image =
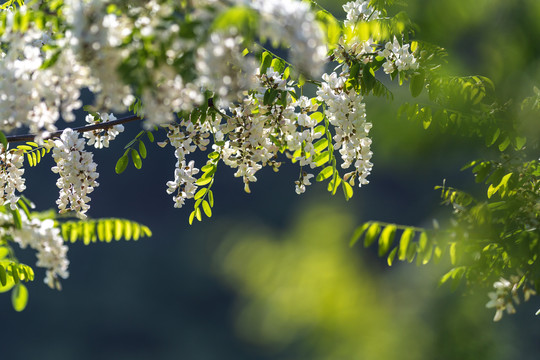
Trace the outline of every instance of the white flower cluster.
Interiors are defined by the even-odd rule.
[[[54,140],[53,157],[57,165],[50,169],[60,176],[56,184],[60,190],[60,194],[59,198],[56,202],[59,208],[59,212],[63,213],[69,210],[75,211],[77,216],[82,219],[86,218],[86,213],[91,206],[87,204],[90,200],[89,194],[99,185],[96,180],[99,175],[97,172],[97,164],[93,162],[93,154],[84,150],[85,143],[84,139],[78,137],[78,133],[67,127],[63,132],[60,139]]]
[[[334,53],[335,58],[340,61],[344,61],[352,58],[368,63],[374,60],[374,53],[387,59],[383,64],[383,69],[386,74],[391,74],[395,71],[400,71],[414,70],[418,69],[419,65],[414,55],[409,51],[410,45],[406,44],[401,45],[396,37],[382,46],[372,40],[346,39],[342,37],[339,42],[339,47]],[[347,14],[346,26],[355,26],[357,22],[376,20],[381,19],[381,13],[370,6],[368,1],[355,0],[343,5],[343,8]],[[376,51],[377,47],[383,50]]]
[[[68,247],[65,245],[60,233],[60,229],[54,226],[54,221],[50,219],[45,220],[33,219],[30,221],[24,216],[21,229],[15,229],[10,232],[14,241],[20,245],[23,249],[28,246],[37,251],[37,266],[47,269],[44,281],[49,287],[60,289],[59,278],[67,279],[69,275],[68,270],[69,262],[67,258]]]
[[[303,194],[306,190],[306,186],[311,185],[310,179],[314,177],[314,175],[303,172],[302,173],[300,179],[295,182],[296,186],[294,191],[298,194]]]
[[[110,140],[114,140],[119,133],[124,131],[124,126],[120,124],[121,125],[115,125],[110,128],[104,129],[100,129],[89,131],[83,133],[83,137],[89,139],[87,143],[89,146],[94,145],[95,148],[100,149],[104,147],[108,149]],[[86,115],[86,122],[90,124],[97,124],[108,123],[106,122],[117,120],[113,113],[110,114],[106,113],[98,114],[98,119],[96,119],[94,115],[90,114]]]
[[[393,42],[389,42],[385,44],[385,49],[381,51],[377,54],[383,57],[387,60],[383,65],[384,72],[388,74],[393,73],[396,69],[399,71],[415,70],[418,69],[419,65],[414,56],[409,50],[409,44],[405,44],[401,45],[395,36]]]
[[[520,299],[518,295],[518,284],[521,278],[517,276],[511,276],[510,281],[503,278],[493,284],[495,291],[488,294],[490,300],[486,305],[487,308],[495,308],[496,312],[493,321],[497,321],[501,320],[504,310],[506,310],[508,314],[512,314],[516,312],[514,304],[520,304]],[[523,287],[523,292],[524,300],[528,301],[531,296],[536,294],[536,292],[525,284]]]
[[[194,42],[183,41],[178,34],[180,27],[172,21],[173,8],[168,4],[152,0],[144,3],[144,5],[131,7],[128,13],[120,15],[105,12],[107,3],[99,0],[80,1],[68,0],[64,3],[63,11],[68,23],[74,30],[66,35],[71,37],[70,42],[78,56],[78,60],[88,65],[91,71],[90,89],[97,94],[97,106],[121,110],[133,103],[135,97],[130,86],[125,83],[118,71],[119,66],[126,61],[136,61],[143,42],[147,44],[155,44],[156,52],[161,51],[160,46],[167,46],[166,61],[158,66],[154,60],[149,59],[138,67],[143,71],[147,81],[157,85],[153,87],[147,87],[142,91],[141,99],[145,106],[146,125],[148,129],[154,125],[171,123],[174,119],[174,113],[184,110],[188,111],[202,102],[204,98],[198,86],[191,82],[186,82],[172,65],[180,57],[193,50]],[[151,38],[151,42],[146,41]]]
[[[312,77],[318,77],[323,71],[324,65],[326,61],[327,49],[324,40],[324,35],[313,14],[308,3],[300,1],[282,0],[252,0],[250,3],[252,7],[258,11],[261,15],[260,24],[260,35],[264,38],[268,39],[275,43],[282,43],[290,48],[292,63],[298,66],[299,70],[310,75]],[[245,0],[239,2],[245,2]]]
[[[185,204],[185,200],[188,199],[193,198],[198,187],[195,183],[197,179],[193,176],[199,173],[199,169],[194,166],[194,162],[192,159],[187,165],[185,160],[177,162],[175,173],[175,180],[167,182],[168,189],[166,193],[171,194],[176,193],[173,199],[175,203],[174,207],[181,208]]]
[[[246,57],[242,55],[243,46],[241,37],[233,34],[225,34],[220,32],[216,32],[211,34],[208,42],[197,50],[198,57],[196,63],[200,76],[199,80],[202,86],[209,90],[215,92],[219,99],[229,103],[238,101],[242,96],[244,92],[251,88],[254,84],[254,76],[257,68],[253,57]]]
[[[379,11],[375,10],[374,8],[369,5],[370,1],[355,0],[357,1],[351,1],[343,5],[343,10],[347,13],[345,23],[344,21],[345,26],[355,25],[357,22],[375,20],[379,19],[381,15]]]
[[[42,69],[46,59],[42,49],[43,45],[51,43],[51,37],[31,24],[24,33],[13,29],[15,12],[7,12],[7,18],[5,30],[0,36],[0,43],[10,45],[3,48],[5,52],[1,52],[0,71],[0,124],[3,131],[8,131],[14,128],[29,127],[31,132],[41,135],[43,131],[56,131],[55,123],[61,115],[67,121],[74,121],[73,111],[81,106],[79,89],[88,85],[87,78],[88,71],[73,60],[73,52],[67,50],[60,53],[56,62],[50,67]],[[23,6],[18,11],[25,13],[27,9]],[[55,45],[62,46],[61,40]]]
[[[177,159],[175,173],[175,180],[167,182],[167,193],[170,194],[176,193],[173,199],[176,208],[181,208],[184,204],[186,199],[193,198],[198,187],[195,183],[197,179],[193,176],[199,173],[199,169],[194,166],[194,161],[192,160],[186,163],[186,155],[196,151],[198,146],[200,150],[204,151],[209,143],[208,137],[210,128],[208,124],[201,126],[197,123],[195,124],[189,120],[183,120],[179,125],[170,125],[168,135],[171,145],[175,147],[175,155]]]
[[[347,179],[354,185],[354,178],[358,178],[359,186],[370,183],[366,178],[370,173],[373,165],[370,161],[372,154],[370,149],[372,140],[368,137],[372,124],[366,121],[365,107],[362,96],[353,89],[346,89],[345,84],[347,77],[345,73],[339,76],[334,72],[331,74],[323,74],[324,81],[317,92],[317,99],[325,102],[328,107],[326,112],[326,116],[335,129],[336,133],[333,138],[335,142],[334,148],[338,150],[343,161],[340,167],[347,169],[354,163],[356,170],[346,175]]]
[[[301,131],[294,133],[292,138],[293,148],[295,149],[301,149],[299,156],[295,160],[299,161],[300,166],[310,166],[311,169],[317,166],[313,161],[316,153],[313,143],[324,135],[320,132],[315,131],[315,128],[319,123],[307,113],[316,111],[319,105],[305,96],[301,96],[293,105],[299,108],[300,112],[297,116],[297,121]],[[311,176],[302,174],[300,179],[298,181],[304,185],[310,185],[309,181],[302,181],[307,177],[308,180]]]
[[[1,151],[0,152],[0,205],[10,204],[11,208],[15,211],[19,197],[15,195],[15,191],[21,192],[25,190],[25,179],[21,176],[25,173],[22,168],[24,157],[21,151],[5,151],[0,144]]]
[[[129,106],[133,97],[128,86],[124,84],[119,75],[117,70],[122,61],[128,54],[119,47],[122,41],[131,31],[129,24],[118,19],[115,14],[106,14],[106,2],[94,0],[87,1],[65,0],[62,11],[71,30],[66,33],[66,45],[73,50],[76,55],[76,61],[85,64],[90,68],[88,83],[90,90],[97,95],[96,101],[100,107],[119,109]]]
[[[223,139],[226,135],[229,139],[221,145],[214,144],[213,148],[221,154],[221,158],[226,165],[237,170],[233,176],[243,178],[245,191],[250,192],[249,184],[257,181],[256,173],[263,167],[269,165],[276,171],[281,164],[276,160],[282,144],[287,146],[288,150],[293,153],[301,149],[304,143],[306,151],[300,154],[300,165],[306,165],[302,161],[307,159],[310,152],[313,147],[312,141],[323,135],[314,131],[315,122],[304,113],[313,107],[305,97],[301,98],[301,104],[305,105],[300,114],[296,112],[297,103],[293,102],[288,91],[291,89],[277,72],[270,68],[265,73],[258,76],[260,85],[255,94],[249,96],[239,105],[229,109],[232,116],[227,119],[227,123],[219,126],[216,132],[216,139]],[[277,92],[277,100],[265,105],[264,94],[271,90]]]

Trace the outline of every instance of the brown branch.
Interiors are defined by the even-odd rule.
[[[129,122],[142,120],[142,118],[135,115],[130,116],[112,121],[105,122],[74,128],[72,130],[82,133],[95,130],[112,128],[113,126]],[[33,134],[25,134],[23,135],[14,135],[5,137],[9,143],[16,142],[29,141],[33,141],[37,135]],[[62,134],[63,130],[50,133],[47,137],[43,139],[49,139],[53,138],[58,137]]]

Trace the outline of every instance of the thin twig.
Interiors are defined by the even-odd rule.
[[[136,115],[132,115],[127,117],[111,121],[78,127],[72,130],[82,133],[100,129],[105,129],[112,128],[113,126],[134,121],[139,121],[143,119]],[[9,143],[27,141],[34,141],[36,134],[25,134],[23,135],[14,135],[5,137]],[[53,138],[58,137],[62,134],[63,130],[60,130],[55,132],[49,133],[44,139],[49,139]]]

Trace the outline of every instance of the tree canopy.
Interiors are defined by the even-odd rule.
[[[1,59],[0,100],[0,198],[2,226],[0,241],[0,290],[12,290],[13,308],[23,311],[29,294],[24,284],[35,279],[32,267],[17,260],[15,247],[29,247],[37,251],[37,266],[46,269],[45,284],[60,289],[60,280],[68,277],[67,243],[139,239],[153,234],[146,225],[120,218],[89,218],[91,196],[98,192],[98,166],[89,147],[102,151],[128,127],[142,124],[142,130],[126,143],[123,152],[117,155],[115,172],[121,174],[131,165],[141,170],[150,145],[173,150],[176,160],[166,192],[172,197],[174,208],[191,207],[188,224],[211,217],[219,196],[214,187],[227,166],[249,194],[265,166],[278,172],[283,164],[291,162],[299,170],[293,189],[300,195],[314,182],[324,182],[329,193],[351,199],[357,187],[367,186],[374,166],[371,130],[375,125],[365,104],[371,98],[393,99],[396,86],[409,90],[408,101],[400,104],[399,115],[427,130],[477,139],[487,150],[471,157],[462,170],[470,171],[481,191],[467,191],[443,182],[438,188],[442,203],[452,208],[452,216],[426,228],[376,220],[361,224],[351,238],[351,246],[362,240],[365,247],[377,246],[377,253],[391,265],[397,260],[425,264],[449,258],[452,268],[441,277],[441,283],[451,282],[455,289],[463,282],[469,288],[492,288],[487,306],[496,310],[494,320],[500,320],[504,311],[515,313],[515,306],[540,290],[538,207],[540,165],[536,156],[539,141],[523,129],[540,111],[540,90],[536,87],[522,99],[508,98],[486,75],[453,75],[445,48],[424,40],[405,12],[395,12],[392,1],[352,1],[345,4],[341,15],[334,15],[315,1],[253,0],[158,1],[136,2],[66,0],[45,2],[5,1],[0,14]],[[42,160],[50,155],[55,163],[51,171],[58,175],[57,211],[35,212],[33,202],[25,197],[27,168],[42,165]],[[89,90],[94,98],[84,104],[82,93]],[[85,111],[84,122],[75,115],[81,107]]]

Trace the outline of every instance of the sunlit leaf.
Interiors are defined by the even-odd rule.
[[[23,311],[26,307],[28,302],[28,291],[26,287],[21,283],[18,283],[14,288],[12,292],[12,305],[15,311],[19,312]]]

